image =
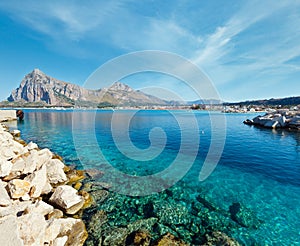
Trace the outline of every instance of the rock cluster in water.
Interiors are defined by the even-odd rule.
[[[260,115],[256,117],[251,120],[248,119],[244,121],[244,124],[253,125],[259,126],[267,128],[271,128],[275,129],[276,128],[280,128],[291,129],[300,130],[300,111],[279,110],[276,111],[267,113],[266,114],[262,116]]]
[[[40,149],[36,144],[31,142],[26,145],[24,141],[16,139],[14,136],[19,136],[20,132],[16,130],[10,133],[5,125],[0,124],[0,242],[9,242],[9,245],[83,245],[87,237],[87,233],[85,225],[81,219],[70,217],[75,216],[83,207],[88,199],[87,194],[79,194],[76,189],[67,184],[77,181],[82,178],[80,172],[66,167],[63,162],[48,149]]]
[[[95,204],[84,211],[83,219],[86,223],[89,236],[86,242],[87,246],[98,245],[142,245],[146,246],[169,245],[201,245],[206,246],[211,245],[222,245],[235,246],[240,245],[235,239],[231,238],[242,231],[253,230],[257,229],[262,223],[250,209],[239,203],[234,203],[226,210],[219,208],[205,198],[205,194],[201,191],[195,193],[194,188],[188,186],[182,181],[177,185],[163,192],[149,196],[143,197],[130,197],[109,191],[110,185],[102,182],[101,175],[94,173],[89,177],[88,183],[84,184],[83,190],[88,191],[94,198]],[[254,238],[248,238],[246,243],[252,244],[256,243]]]

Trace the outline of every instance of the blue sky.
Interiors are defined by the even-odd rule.
[[[0,100],[6,99],[12,90],[18,86],[24,75],[37,68],[56,78],[81,85],[101,65],[109,60],[126,53],[144,50],[159,50],[173,52],[188,59],[197,65],[210,78],[224,101],[235,101],[276,97],[300,96],[300,1],[230,1],[168,0],[120,1],[12,1],[0,1]],[[178,93],[183,98],[189,100],[196,99],[194,94],[178,81],[155,74],[151,76],[147,73],[123,81],[135,88],[153,86],[166,88]]]

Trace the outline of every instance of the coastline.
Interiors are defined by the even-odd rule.
[[[40,149],[37,144],[31,142],[27,144],[23,140],[19,139],[20,131],[9,132],[9,128],[0,122],[0,198],[0,240],[4,242],[8,241],[13,245],[83,245],[88,236],[84,222],[80,217],[84,208],[88,207],[91,202],[91,198],[88,193],[78,192],[75,188],[79,186],[79,181],[85,178],[83,172],[74,170],[68,167],[62,162],[61,158],[53,153],[48,149]]]
[[[9,131],[8,127],[0,123],[0,130],[0,179],[0,186],[1,196],[7,199],[0,199],[0,241],[10,240],[15,245],[73,245],[130,245],[134,242],[141,246],[143,241],[152,246],[159,245],[189,245],[190,238],[176,232],[177,223],[188,222],[190,214],[184,207],[182,213],[178,207],[173,215],[173,208],[164,214],[164,204],[158,201],[155,210],[156,215],[142,219],[134,215],[135,221],[127,222],[125,227],[119,227],[110,222],[110,213],[103,207],[114,205],[117,214],[122,210],[122,206],[116,206],[121,200],[125,202],[128,198],[120,196],[109,191],[109,184],[98,181],[103,173],[97,170],[89,170],[83,171],[75,170],[63,164],[60,157],[54,154],[48,149],[40,149],[37,144],[31,142],[27,144],[19,138],[20,130]],[[225,241],[230,245],[240,245],[235,241],[222,232],[216,231],[199,236],[203,246],[215,242]],[[140,200],[139,210],[148,206],[144,203],[151,197]],[[126,220],[128,216],[126,213],[120,214],[120,221]],[[173,228],[164,226],[163,223],[173,223]],[[170,216],[175,216],[175,221],[166,219]],[[153,235],[153,229],[157,227],[161,228]],[[134,207],[138,204],[132,200],[130,204]],[[170,206],[176,208],[175,199]],[[4,171],[3,167],[8,167]]]

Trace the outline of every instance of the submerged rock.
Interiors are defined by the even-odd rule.
[[[126,243],[134,241],[134,236],[138,232],[146,232],[150,238],[150,233],[147,233],[149,232],[153,230],[153,226],[157,223],[157,218],[147,218],[149,219],[144,219],[138,220],[128,224],[126,227],[108,227],[104,230],[103,230],[101,234],[103,238],[103,245],[135,245],[133,244],[126,244]],[[145,237],[143,241],[144,243],[148,242]]]
[[[83,180],[85,178],[84,173],[82,170],[76,170],[72,169],[68,171],[66,175],[67,175],[68,180],[68,184],[71,185],[77,183],[79,181]]]
[[[231,215],[232,220],[233,220],[239,224],[244,227],[250,228],[257,229],[261,223],[261,222],[251,210],[243,206],[239,203],[234,203],[229,207],[229,211]]]
[[[183,205],[177,203],[171,203],[164,201],[162,202],[157,202],[153,204],[153,211],[154,215],[158,218],[160,223],[169,225],[188,224],[190,221],[190,216],[187,208]]]
[[[161,237],[152,244],[152,246],[188,246],[188,244],[187,244],[178,238],[173,235],[169,233],[167,233]]]
[[[121,246],[126,245],[126,239],[128,235],[128,231],[127,228],[115,228],[106,233],[106,234],[102,243],[102,245],[106,246],[110,246],[112,245],[117,246]]]
[[[239,246],[240,244],[236,241],[233,239],[229,237],[225,234],[221,232],[217,231],[214,232],[213,231],[211,235],[207,234],[206,236],[207,242],[202,246],[214,246],[218,245],[223,246]]]
[[[150,246],[150,244],[151,236],[149,232],[144,230],[138,230],[140,231],[135,231],[131,233],[131,234],[127,236],[126,241],[126,245],[141,246]]]
[[[103,230],[102,226],[108,221],[106,212],[102,210],[99,210],[88,218],[87,217],[88,223],[88,230],[90,241],[93,241],[93,244],[99,244],[100,239],[102,236],[102,230]]]
[[[74,245],[79,246],[83,245],[88,235],[84,224],[81,219],[67,218],[62,218],[60,219],[50,220],[48,223],[45,234],[45,241],[49,244],[59,237],[67,237],[67,240],[65,245],[70,245],[68,246]]]

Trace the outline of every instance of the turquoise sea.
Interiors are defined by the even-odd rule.
[[[145,110],[136,112],[131,119],[127,127],[126,123],[131,111],[122,111],[100,110],[96,111],[48,110],[25,110],[25,120],[17,125],[25,142],[33,141],[43,148],[47,147],[64,158],[65,162],[80,169],[97,169],[105,171],[102,181],[109,182],[110,177],[114,184],[131,192],[142,187],[121,179],[117,181],[108,163],[117,170],[130,175],[144,177],[158,173],[170,167],[181,150],[184,156],[180,159],[182,167],[178,172],[184,169],[185,161],[189,162],[191,156],[195,155],[193,165],[183,177],[173,186],[168,188],[169,184],[166,180],[165,191],[144,197],[136,197],[114,193],[114,209],[110,208],[109,201],[99,204],[99,209],[107,210],[110,226],[122,226],[135,220],[156,216],[161,222],[159,232],[170,230],[190,243],[196,245],[201,243],[201,235],[209,230],[221,230],[245,245],[300,245],[300,133],[280,130],[271,130],[252,127],[242,124],[243,120],[254,117],[258,114],[222,114],[217,112],[211,113],[215,117],[226,117],[226,125],[216,127],[214,134],[218,137],[218,131],[226,130],[226,136],[224,150],[217,166],[211,175],[204,181],[199,182],[199,173],[210,146],[212,133],[209,113],[204,111],[150,111]],[[160,206],[165,210],[175,207],[173,220],[162,219],[164,215],[156,206]],[[234,214],[237,208],[243,212],[243,218],[236,218]],[[191,126],[194,119],[196,119],[197,129]],[[151,143],[149,136],[150,131],[154,146],[150,147]],[[111,134],[112,120],[115,133]],[[195,141],[199,136],[200,142],[199,147]],[[165,184],[157,182],[157,187]],[[184,147],[181,141],[185,137]],[[151,189],[145,186],[141,189]]]

